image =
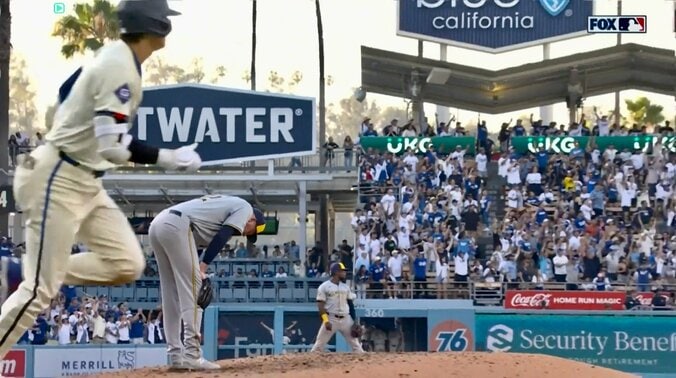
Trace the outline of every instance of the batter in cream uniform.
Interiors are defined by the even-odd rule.
[[[52,128],[45,137],[46,143],[18,162],[14,177],[14,195],[26,221],[26,252],[23,259],[24,280],[2,306],[0,317],[0,358],[4,356],[26,330],[32,326],[38,313],[44,310],[58,293],[61,285],[116,285],[132,282],[139,278],[145,267],[145,259],[135,234],[126,217],[104,189],[100,177],[108,170],[129,162],[158,165],[166,169],[198,170],[202,162],[193,147],[174,150],[159,149],[141,142],[127,133],[142,98],[141,83],[141,63],[155,51],[164,47],[166,35],[171,31],[171,22],[168,17],[179,14],[169,9],[166,0],[149,0],[137,1],[121,0],[116,11],[120,26],[120,40],[110,43],[98,50],[92,61],[74,72],[59,89],[59,101]],[[71,248],[75,241],[84,242],[92,251],[71,255]]]
[[[316,298],[323,323],[320,327],[315,343],[312,348],[311,352],[321,352],[325,350],[326,345],[336,332],[340,332],[348,343],[352,352],[360,353],[364,353],[359,339],[351,336],[351,328],[354,323],[355,314],[352,302],[356,297],[349,287],[345,282],[346,273],[344,264],[340,263],[333,263],[330,268],[331,278],[320,285],[318,289]]]

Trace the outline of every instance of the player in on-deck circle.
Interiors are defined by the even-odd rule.
[[[156,257],[159,274],[165,335],[167,343],[170,368],[174,370],[209,370],[220,369],[220,365],[203,359],[200,343],[201,338],[200,333],[203,310],[209,305],[214,291],[206,275],[208,265],[214,260],[230,238],[237,235],[246,236],[251,243],[256,242],[257,234],[265,230],[265,217],[261,211],[252,207],[247,201],[238,197],[225,195],[208,195],[178,204],[164,210],[152,220],[149,230],[150,243]],[[199,259],[197,247],[206,248]],[[183,324],[183,340],[181,340],[181,320]]]
[[[179,14],[169,8],[166,0],[122,0],[117,9],[121,38],[102,47],[90,63],[85,64],[66,80],[59,90],[59,101],[52,128],[45,136],[46,143],[18,161],[13,186],[16,201],[26,220],[26,253],[24,259],[24,280],[2,306],[0,317],[0,357],[3,357],[58,293],[61,285],[115,285],[136,281],[145,268],[145,259],[137,239],[126,217],[107,193],[100,178],[106,171],[126,163],[156,164],[165,169],[193,171],[200,167],[201,159],[192,146],[175,150],[161,149],[140,142],[127,133],[142,97],[140,64],[165,45],[165,38],[171,30],[171,22],[168,17]],[[85,243],[92,251],[71,255],[71,247],[76,240]]]
[[[355,322],[356,318],[356,314],[354,304],[355,295],[345,281],[346,279],[346,269],[344,263],[333,263],[330,267],[330,279],[324,282],[319,286],[316,299],[322,324],[319,329],[315,343],[312,348],[311,352],[323,352],[328,342],[336,332],[340,332],[348,343],[352,352],[359,353],[364,353],[361,343],[362,329],[360,325]]]

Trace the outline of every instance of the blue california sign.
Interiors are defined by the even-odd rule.
[[[398,35],[433,41],[449,45],[496,53],[574,37],[586,34],[587,24],[587,17],[594,14],[594,2],[583,0],[399,0],[398,15]]]
[[[220,87],[191,84],[181,84],[148,88],[144,90],[143,99],[131,132],[138,139],[163,148],[175,148],[187,144],[198,143],[197,151],[207,166],[231,162],[313,154],[316,149],[315,101],[311,98],[247,91],[234,90]]]

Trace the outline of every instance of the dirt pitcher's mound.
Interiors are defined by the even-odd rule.
[[[630,374],[551,356],[527,354],[465,352],[467,353],[410,353],[392,354],[388,353],[346,354],[313,354],[305,353],[218,361],[224,370],[219,371],[183,373],[168,372],[166,368],[150,368],[135,370],[132,375],[130,371],[96,375],[100,378],[115,377],[199,377],[203,378],[220,377],[255,378],[311,378],[349,376],[355,378],[372,378],[376,377],[399,378],[428,377],[507,378],[569,378],[573,377],[586,378],[636,378]]]

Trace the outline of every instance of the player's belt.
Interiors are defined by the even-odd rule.
[[[95,178],[99,178],[105,175],[105,171],[100,171],[90,170],[82,166],[79,162],[72,158],[68,156],[65,152],[61,151],[59,151],[59,156],[62,160],[75,167],[77,167],[87,171],[91,173]]]
[[[182,217],[182,212],[181,212],[177,210],[171,209],[170,208],[169,213],[175,215],[179,217]]]
[[[346,317],[345,315],[329,314],[330,315],[336,317],[334,318],[342,319]]]

